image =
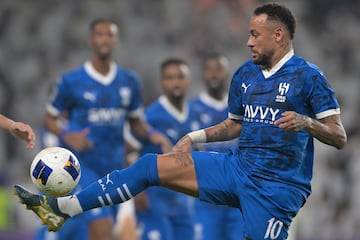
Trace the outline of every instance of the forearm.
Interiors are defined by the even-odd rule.
[[[8,130],[10,130],[12,125],[14,122],[14,121],[8,118],[1,114],[0,115],[0,128],[3,129],[10,131]]]
[[[56,136],[60,136],[63,130],[59,125],[57,122],[57,117],[55,117],[47,113],[45,116],[44,121],[44,125],[47,130],[52,133],[56,135]]]
[[[340,119],[340,115],[335,115],[320,120],[316,120],[311,118],[307,118],[305,129],[313,136],[320,141],[324,143],[335,147],[339,149],[343,148],[347,141],[346,133]]]
[[[225,141],[233,139],[239,136],[242,129],[242,125],[240,121],[231,119],[227,119],[222,122],[214,126],[205,129],[207,138],[207,142],[210,142]]]
[[[143,140],[145,140],[149,139],[150,130],[148,126],[146,125],[144,121],[143,121],[139,118],[132,118],[134,119],[129,119],[130,126],[131,132],[139,138]]]
[[[242,125],[240,121],[229,119],[227,119],[222,122],[218,124],[208,128],[201,130],[192,132],[188,134],[194,143],[208,142],[212,142],[225,141],[233,139],[239,136],[240,133],[242,128]]]

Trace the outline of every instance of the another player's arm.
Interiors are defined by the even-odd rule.
[[[63,130],[57,123],[57,119],[59,118],[48,113],[45,113],[44,121],[44,125],[47,130],[55,135],[60,137],[61,133]]]
[[[233,139],[239,136],[241,132],[242,128],[242,121],[228,118],[216,125],[212,126],[208,128],[195,131],[189,133],[182,138],[177,143],[173,148],[173,151],[178,152],[187,152],[191,150],[194,143],[201,143],[214,142],[225,141]]]
[[[339,114],[333,115],[317,120],[297,113],[292,111],[288,111],[283,113],[281,118],[275,121],[275,124],[278,124],[281,129],[293,131],[298,131],[303,129],[307,131],[313,136],[320,141],[324,143],[336,147],[338,150],[344,147],[347,141],[347,136],[344,128]]]
[[[76,150],[80,152],[86,149],[91,148],[93,147],[93,143],[88,139],[88,134],[90,133],[90,129],[89,128],[85,128],[79,131],[75,131],[71,132],[66,129],[63,129],[58,123],[59,116],[54,116],[48,113],[46,113],[44,119],[44,125],[46,129],[50,132],[54,134],[64,141],[67,144]]]
[[[36,136],[33,130],[29,125],[22,122],[17,122],[1,114],[0,115],[0,128],[6,130],[11,134],[16,137],[21,139],[27,142],[27,146],[26,146],[29,150],[33,148],[35,144],[35,140]]]
[[[130,127],[131,131],[132,132],[138,137],[144,140],[148,140],[152,143],[156,145],[160,145],[163,153],[169,152],[170,151],[172,146],[170,142],[167,137],[153,129],[149,126],[139,117],[131,117],[133,118],[129,118]]]

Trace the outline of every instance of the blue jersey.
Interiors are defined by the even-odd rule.
[[[122,69],[114,63],[111,64],[110,73],[106,76],[99,75],[92,66],[90,62],[86,62],[83,66],[64,74],[57,83],[56,88],[52,97],[47,105],[47,111],[52,115],[57,116],[64,112],[68,114],[68,131],[78,131],[86,128],[90,128],[89,139],[94,143],[94,147],[77,154],[82,165],[97,172],[101,176],[115,169],[123,168],[124,164],[124,151],[123,128],[124,122],[128,116],[140,114],[141,100],[139,80],[136,74],[130,71]]]
[[[233,77],[229,94],[229,118],[242,119],[243,128],[239,140],[238,155],[244,170],[249,176],[274,182],[289,184],[300,188],[310,194],[310,181],[312,176],[313,160],[313,137],[309,132],[302,130],[297,132],[291,131],[285,131],[274,125],[274,121],[280,118],[282,113],[286,111],[295,111],[300,114],[319,119],[339,113],[339,106],[333,90],[319,69],[315,66],[290,52],[278,65],[274,67],[275,71],[271,73],[263,71],[259,65],[255,65],[252,61],[248,61],[237,70]]]
[[[192,131],[200,129],[201,125],[200,119],[198,113],[188,104],[184,104],[184,111],[181,113],[173,107],[165,96],[161,96],[158,100],[145,109],[145,117],[146,121],[150,126],[163,134],[168,137],[168,138],[174,146],[181,137]],[[140,152],[142,156],[144,153],[162,153],[160,146],[152,144],[149,142],[143,142],[142,147]],[[170,198],[171,197],[181,195],[183,195],[167,189],[159,188],[159,189],[164,195],[168,194]]]
[[[201,201],[198,198],[195,202],[196,212],[196,222],[194,227],[196,240],[215,240],[219,239],[230,240],[238,240],[243,239],[243,226],[242,217],[239,210],[236,208],[218,206]],[[207,92],[202,92],[195,98],[191,102],[192,107],[197,111],[200,117],[202,125],[201,128],[206,128],[217,124],[225,120],[228,116],[228,109],[227,96],[221,100],[214,99]],[[230,149],[238,145],[238,138],[230,141],[207,143],[202,145],[206,151],[226,152]]]
[[[144,227],[143,232],[142,239],[153,239],[149,236],[157,232],[161,235],[161,239],[193,239],[194,233],[194,219],[193,198],[189,197],[184,194],[160,187],[151,187],[145,191],[148,196],[151,208],[147,212],[137,213],[139,224]],[[168,137],[173,145],[182,137],[189,132],[199,129],[201,125],[198,113],[192,109],[191,105],[184,104],[182,113],[172,106],[165,96],[161,96],[158,100],[145,109],[145,115],[146,121],[150,126]],[[148,153],[161,153],[160,147],[148,142],[142,142],[141,155]]]
[[[161,96],[158,100],[145,109],[145,118],[147,123],[152,127],[163,134],[168,137],[172,144],[176,144],[179,139],[191,131],[198,130],[201,126],[200,116],[198,114],[191,105],[187,104],[184,105],[184,111],[181,113],[172,106],[169,102],[165,96]],[[142,149],[142,153],[161,153],[160,146],[151,144],[144,144]]]
[[[201,129],[206,128],[217,124],[223,121],[227,118],[228,114],[228,106],[227,97],[220,100],[215,99],[211,97],[208,93],[202,92],[195,98],[190,101],[192,108],[199,114],[201,122]],[[229,148],[237,146],[238,139],[234,139],[234,140],[222,142],[218,142],[208,143],[202,144],[205,150],[210,151],[225,152],[229,150]]]

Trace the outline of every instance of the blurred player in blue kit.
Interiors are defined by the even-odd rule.
[[[215,126],[187,133],[174,147],[172,153],[164,154],[145,154],[128,168],[111,172],[75,195],[57,198],[33,194],[17,184],[14,189],[22,202],[39,216],[50,230],[57,230],[69,218],[94,208],[121,203],[128,200],[150,186],[158,185],[191,195],[213,204],[226,205],[240,209],[244,225],[244,239],[286,239],[291,222],[310,195],[314,153],[314,139],[339,149],[343,148],[348,140],[340,116],[340,108],[333,89],[318,67],[294,54],[293,43],[296,22],[292,12],[285,6],[274,3],[266,3],[255,8],[249,24],[249,36],[247,44],[251,52],[251,59],[240,66],[233,75],[228,96],[229,117]],[[239,143],[237,148],[227,153],[205,152],[191,151],[193,143],[199,143],[229,140],[239,137]]]
[[[118,29],[115,23],[106,19],[96,19],[90,23],[89,44],[92,50],[91,59],[81,66],[62,75],[58,81],[47,105],[44,123],[46,130],[58,137],[61,145],[73,151],[77,155],[81,165],[82,174],[79,185],[80,190],[92,182],[103,176],[108,172],[125,167],[124,152],[123,126],[125,121],[129,122],[132,130],[138,137],[159,145],[167,151],[171,148],[167,139],[162,135],[155,132],[149,137],[149,128],[142,119],[142,100],[139,78],[133,71],[123,69],[112,60],[113,53],[118,41]],[[110,207],[87,212],[72,219],[59,231],[58,239],[113,239],[112,230],[115,211]],[[59,124],[59,121],[67,124]],[[40,234],[39,239],[44,238]]]
[[[160,69],[161,78],[160,83],[163,93],[158,99],[145,109],[145,119],[148,124],[162,133],[174,144],[183,136],[190,131],[198,130],[201,126],[199,115],[189,104],[186,98],[186,94],[191,84],[190,68],[186,62],[179,58],[169,58],[162,62]],[[194,211],[194,198],[187,196],[187,195],[159,187],[151,187],[145,191],[149,204],[149,208],[137,212],[137,218],[140,231],[142,234],[142,240],[158,240],[162,239],[171,240],[194,239],[194,222],[195,218]],[[162,150],[157,146],[147,141],[141,141],[132,145],[136,146],[140,144],[140,155],[150,152],[155,153],[162,153]]]
[[[219,123],[226,119],[228,114],[228,107],[227,103],[228,97],[228,80],[230,76],[229,69],[229,62],[226,56],[222,54],[213,52],[206,55],[202,62],[202,77],[205,89],[195,98],[191,102],[192,107],[200,116],[202,124],[202,128],[206,128]],[[197,199],[195,203],[196,224],[195,225],[195,240],[241,240],[243,233],[242,221],[239,209],[213,205]],[[215,142],[202,144],[203,149],[207,151],[228,152],[231,147],[236,147],[238,143],[238,138],[224,142]]]

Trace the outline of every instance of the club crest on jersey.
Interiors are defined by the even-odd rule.
[[[119,96],[121,97],[121,101],[124,106],[128,106],[130,103],[131,92],[129,88],[127,87],[123,87],[119,89]]]
[[[278,87],[279,95],[276,95],[276,97],[275,102],[279,102],[284,103],[286,100],[286,96],[284,95],[288,92],[290,85],[290,84],[285,82],[281,82]]]

